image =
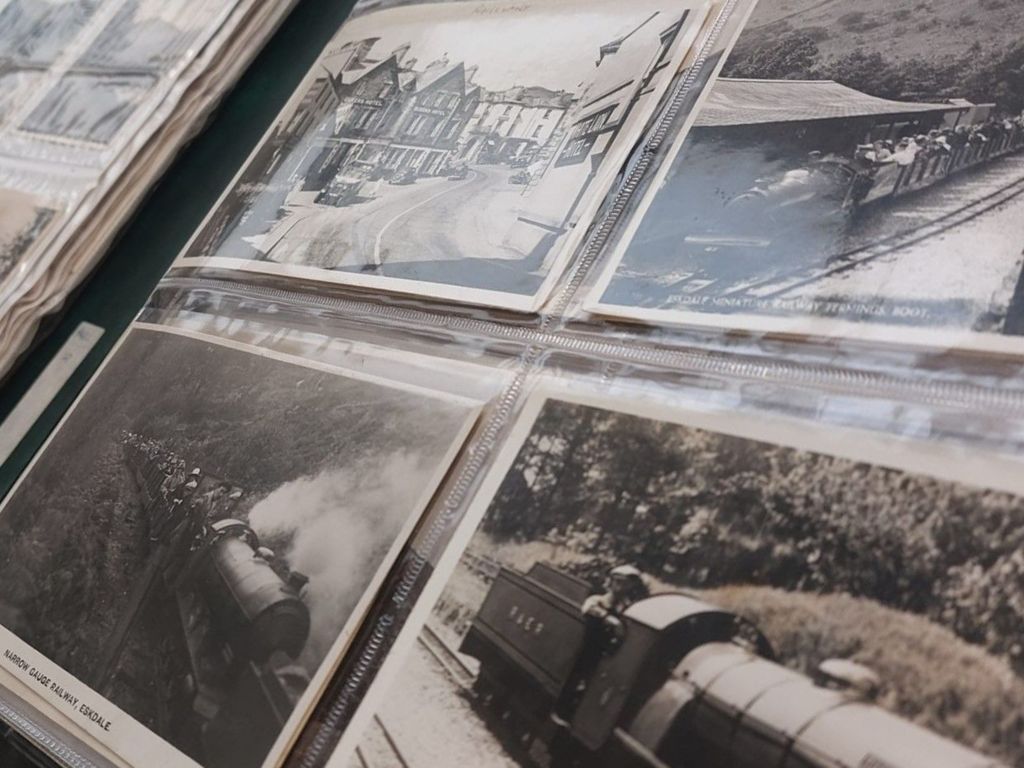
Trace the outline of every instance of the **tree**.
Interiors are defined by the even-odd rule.
[[[787,34],[777,39],[770,39],[760,43],[750,50],[745,56],[735,57],[726,66],[725,76],[764,79],[805,79],[810,77],[814,69],[820,53],[816,42],[804,32],[799,31]]]

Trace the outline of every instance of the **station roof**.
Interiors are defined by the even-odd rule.
[[[966,108],[948,103],[903,102],[874,97],[830,80],[772,80],[720,78],[715,84],[695,123],[697,127],[731,126],[836,119],[855,117],[899,115],[914,113],[947,112]]]

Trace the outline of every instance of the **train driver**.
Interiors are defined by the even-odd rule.
[[[580,604],[585,627],[583,640],[579,654],[562,690],[554,710],[553,719],[561,728],[567,726],[586,689],[588,681],[594,673],[603,656],[618,647],[623,638],[623,625],[621,617],[629,606],[650,594],[641,572],[632,565],[619,565],[609,572],[605,592],[589,596]]]
[[[582,603],[581,610],[585,618],[594,618],[605,624],[607,629],[621,624],[618,617],[633,603],[649,594],[641,572],[632,565],[621,565],[612,569],[608,575],[606,592],[590,596]]]

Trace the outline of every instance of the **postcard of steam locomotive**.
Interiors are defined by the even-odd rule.
[[[704,0],[545,0],[520,2],[444,2],[398,7],[359,15],[346,23],[178,263],[180,267],[207,265],[360,286],[526,311],[539,307],[692,44],[708,11]]]
[[[5,586],[0,612],[0,668],[17,679],[40,711],[53,712],[122,761],[138,767],[250,768],[276,765],[351,638],[381,580],[449,468],[478,415],[480,401],[373,374],[364,352],[346,368],[194,331],[139,323],[126,335],[0,510],[0,576]]]
[[[1018,34],[1024,19],[1022,4],[995,0],[967,5],[946,0],[847,3],[839,0],[760,0],[689,125],[667,155],[631,222],[626,226],[585,306],[592,312],[648,323],[676,323],[749,330],[852,337],[991,350],[1024,350],[1024,130],[1024,88],[1018,75],[1024,51]]]
[[[693,411],[541,388],[531,398],[398,644],[404,654],[386,665],[361,730],[333,765],[355,768],[387,765],[576,768],[995,768],[1024,765],[1024,607],[1024,484],[1019,465],[852,430],[824,433],[797,422]]]

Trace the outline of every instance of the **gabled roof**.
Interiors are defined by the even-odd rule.
[[[415,73],[415,89],[417,92],[422,91],[450,75],[459,71],[464,83],[464,66],[462,62],[441,66],[432,66],[419,73]]]
[[[332,80],[336,87],[339,85],[351,85],[383,68],[389,68],[397,72],[397,61],[393,55],[381,61],[376,62],[369,66],[344,70],[336,75]],[[330,70],[325,69],[330,75]]]
[[[948,112],[959,108],[947,103],[925,103],[896,101],[874,97],[830,80],[769,80],[721,78],[715,84],[695,123],[697,127],[731,126],[805,121],[870,116],[881,116],[933,112]]]

